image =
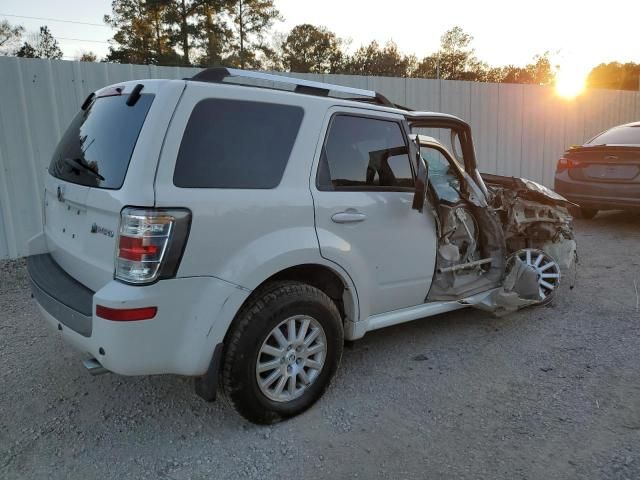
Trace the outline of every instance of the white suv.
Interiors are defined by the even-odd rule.
[[[90,95],[56,147],[45,182],[43,232],[30,241],[29,269],[33,294],[46,320],[87,357],[83,363],[93,374],[109,371],[125,375],[176,374],[196,377],[196,393],[208,400],[215,399],[218,383],[237,412],[256,423],[270,423],[303,412],[324,393],[337,369],[345,340],[354,340],[375,329],[469,306],[500,313],[550,300],[559,285],[561,271],[574,263],[575,247],[566,200],[532,181],[478,174],[469,125],[450,115],[412,111],[395,105],[376,92],[230,69],[210,69],[184,80],[142,80],[109,86]]]

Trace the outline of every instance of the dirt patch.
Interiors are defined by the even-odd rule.
[[[564,290],[549,307],[532,308],[498,319],[470,309],[373,332],[346,350],[336,381],[319,403],[303,416],[269,428],[247,424],[222,402],[206,404],[193,394],[191,380],[173,376],[135,377],[89,376],[80,365],[80,357],[46,327],[30,298],[23,261],[0,263],[0,478],[201,479],[273,478],[504,479],[640,479],[640,313],[636,309],[635,281],[640,290],[640,214],[604,213],[589,221],[578,221],[579,274],[574,291]]]

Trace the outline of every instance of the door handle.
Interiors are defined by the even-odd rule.
[[[333,222],[341,224],[350,223],[356,223],[364,221],[367,217],[366,214],[360,212],[352,208],[350,208],[345,211],[336,213],[331,217]]]

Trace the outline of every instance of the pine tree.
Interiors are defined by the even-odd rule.
[[[6,20],[2,20],[0,23],[0,55],[8,55],[13,54],[21,39],[24,29],[21,25],[12,25]]]
[[[106,60],[119,63],[155,64],[174,65],[180,64],[180,60],[171,45],[171,33],[167,24],[167,19],[169,15],[169,6],[167,0],[112,0],[112,14],[104,17],[105,22],[116,30]]]
[[[19,57],[32,58],[43,58],[58,59],[62,58],[62,52],[55,37],[51,33],[47,26],[41,26],[38,33],[34,35],[31,42],[25,42],[15,55]]]
[[[263,62],[261,58],[272,56],[274,52],[264,41],[264,34],[273,24],[277,20],[281,19],[280,14],[274,4],[274,0],[235,0],[231,5],[231,16],[234,27],[234,38],[230,46],[231,54],[228,59],[229,64],[242,68],[260,68]]]

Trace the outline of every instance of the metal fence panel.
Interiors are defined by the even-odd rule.
[[[497,141],[498,145],[497,152],[497,173],[503,175],[516,176],[520,176],[522,155],[523,115],[523,104],[524,86],[512,84],[501,84],[499,87],[498,110],[498,136]]]
[[[452,82],[454,81],[443,81],[441,87],[440,111],[452,114],[468,121],[470,121],[471,88],[472,82],[462,81]]]
[[[6,232],[3,228],[0,232],[0,260],[5,259],[9,257],[8,245],[7,244]],[[4,226],[4,221],[3,214],[1,206],[3,201],[0,197],[0,226]]]
[[[372,77],[326,74],[291,74],[305,79],[379,91],[393,101],[413,109],[450,113],[469,121],[473,129],[477,156],[481,171],[506,175],[525,176],[552,187],[556,160],[569,145],[581,143],[603,130],[618,124],[640,119],[640,93],[634,92],[593,90],[571,101],[561,100],[547,87],[434,80]],[[140,78],[189,78],[201,69],[195,68],[57,61],[0,57],[0,206],[0,258],[14,258],[26,254],[26,240],[39,231],[41,223],[41,201],[44,173],[55,145],[82,102],[89,93],[109,84]]]
[[[470,117],[468,119],[472,127],[474,137],[478,139],[475,144],[476,153],[479,169],[483,172],[495,174],[498,173],[498,132],[499,130],[498,119],[499,84],[487,84],[473,83],[471,86]]]
[[[4,59],[0,66],[0,83],[3,87],[0,103],[0,142],[2,163],[3,215],[4,223],[2,227],[7,233],[9,257],[24,255],[24,244],[29,237],[39,230],[41,224],[39,185],[42,177],[37,161],[36,155],[46,151],[48,145],[38,145],[38,141],[55,134],[55,125],[44,122],[34,122],[33,113],[37,106],[34,100],[41,100],[45,102],[38,106],[42,116],[51,119],[52,105],[51,99],[44,99],[39,87],[41,81],[33,75],[38,66],[34,64],[24,65],[27,67],[24,72],[17,58]],[[46,132],[34,131],[35,126],[44,126]],[[39,63],[40,69],[45,63]]]
[[[539,88],[532,89],[526,88],[523,91],[523,102],[522,113],[523,123],[521,133],[521,151],[520,176],[528,178],[544,179],[544,143],[546,124],[547,107],[545,99],[548,94],[547,89]],[[522,134],[526,131],[526,135]]]
[[[402,78],[382,77],[367,77],[367,88],[370,90],[378,91],[384,94],[390,101],[399,105],[406,106],[406,79]]]
[[[437,80],[415,79],[406,79],[405,85],[406,91],[406,102],[405,106],[418,110],[425,111],[442,111],[440,102],[441,96],[441,81]]]

